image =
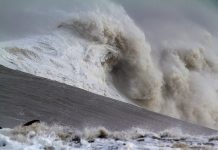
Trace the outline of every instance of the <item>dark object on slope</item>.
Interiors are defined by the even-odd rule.
[[[24,126],[29,126],[35,123],[40,123],[40,120],[33,120],[28,122],[24,124],[22,125]]]

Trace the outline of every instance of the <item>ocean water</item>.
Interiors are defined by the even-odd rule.
[[[178,1],[168,0],[164,1],[158,0],[153,1],[149,0],[127,1],[129,0],[99,1],[95,0],[91,1],[67,0],[61,1],[41,0],[37,1],[21,0],[19,3],[13,0],[4,0],[0,2],[0,64],[7,67],[81,88],[85,90],[139,106],[160,113],[208,127],[218,129],[218,51],[217,38],[218,34],[217,1],[184,0]],[[7,138],[5,135],[1,135],[1,138]],[[9,129],[8,132],[15,129]]]
[[[169,150],[174,149],[217,149],[218,147],[217,136],[200,136],[196,137],[182,134],[179,130],[163,131],[160,133],[154,133],[144,130],[136,128],[127,131],[113,132],[106,129],[102,127],[91,128],[87,128],[82,131],[77,130],[72,128],[57,125],[49,126],[43,123],[39,124],[35,123],[30,126],[24,127],[18,126],[13,129],[4,129],[0,130],[0,148],[3,149],[24,150],[22,149],[33,150],[39,149],[52,150],[56,149],[59,150],[82,149],[92,149],[105,150],[112,149],[116,150],[120,149],[125,150],[132,150],[151,149],[156,150],[161,149],[165,149]]]

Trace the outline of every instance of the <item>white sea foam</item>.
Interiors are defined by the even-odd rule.
[[[187,135],[183,135],[181,132],[169,131],[164,131],[158,134],[154,133],[144,130],[136,128],[131,129],[127,131],[120,131],[118,132],[110,131],[102,127],[96,128],[87,128],[83,130],[79,131],[72,128],[58,125],[47,126],[46,124],[43,123],[39,124],[34,124],[26,127],[18,126],[13,129],[0,129],[0,149],[10,149],[17,150],[26,149],[30,150],[47,149],[87,149],[131,149],[129,150],[138,149],[181,149],[214,149],[218,148],[217,136],[203,136],[195,137]]]

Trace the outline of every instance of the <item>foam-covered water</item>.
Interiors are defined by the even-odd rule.
[[[45,11],[43,6],[39,12],[31,7],[40,5],[41,2],[31,5],[23,1],[21,8],[27,5],[24,10],[20,9],[11,11],[12,14],[19,12],[23,17],[13,18],[21,24],[20,28],[28,27],[29,32],[25,34],[18,33],[15,37],[16,30],[4,37],[1,37],[0,49],[1,53],[0,58],[0,64],[10,68],[19,70],[39,76],[82,88],[89,91],[137,105],[158,112],[184,120],[189,121],[213,128],[218,128],[218,78],[217,35],[215,31],[215,27],[216,23],[214,17],[216,12],[209,9],[207,5],[199,4],[199,10],[193,7],[189,8],[183,8],[183,3],[167,3],[162,6],[158,6],[157,16],[152,17],[152,9],[146,9],[145,14],[145,18],[133,18],[140,25],[140,29],[128,15],[121,5],[107,1],[99,2],[94,1],[86,4],[81,2],[81,11],[75,8],[71,10],[68,6],[63,6],[57,7],[59,3],[55,2],[55,7],[49,6],[49,9]],[[36,23],[26,22],[22,15],[29,13],[26,20],[39,20]],[[205,16],[196,16],[196,12],[207,12]],[[163,7],[168,4],[174,6],[179,9],[176,11],[173,8]],[[127,4],[127,9],[133,17],[137,15],[131,13],[131,6]],[[205,21],[211,20],[211,26],[205,25]],[[153,6],[152,2],[147,2],[148,6]],[[75,4],[80,3],[77,1],[69,2]],[[37,24],[41,18],[42,24]],[[178,12],[174,16],[171,12]],[[7,29],[7,26],[3,26],[2,29]],[[2,9],[6,14],[8,10]],[[43,5],[49,4],[48,0]],[[1,19],[9,18],[4,16]]]
[[[197,149],[214,149],[218,148],[217,136],[208,136],[194,137],[189,135],[185,135],[180,132],[176,129],[171,131],[164,131],[160,133],[152,133],[148,131],[136,128],[127,131],[113,132],[101,127],[89,129],[89,128],[79,131],[69,127],[65,127],[58,125],[47,126],[47,125],[43,123],[41,124],[32,124],[31,126],[21,127],[23,126],[18,126],[13,129],[0,129],[0,149],[7,149],[20,150],[25,148],[29,150],[44,149],[48,150],[55,149],[95,149],[127,149],[131,150],[136,149]]]

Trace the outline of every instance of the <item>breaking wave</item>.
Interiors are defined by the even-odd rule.
[[[196,25],[195,30],[201,42],[192,41],[192,38],[186,34],[181,36],[183,40],[180,39],[171,41],[165,41],[163,45],[159,46],[154,46],[154,41],[150,39],[146,39],[144,31],[138,27],[121,6],[116,5],[107,1],[108,10],[98,9],[83,13],[79,12],[68,14],[64,21],[56,23],[56,27],[51,32],[37,35],[33,35],[17,40],[13,40],[0,43],[0,64],[10,68],[15,69],[71,85],[99,94],[117,99],[143,107],[153,111],[161,113],[184,120],[189,121],[213,128],[218,128],[218,58],[215,51],[217,47],[213,43],[217,40],[210,32]],[[183,33],[178,30],[178,34]]]

